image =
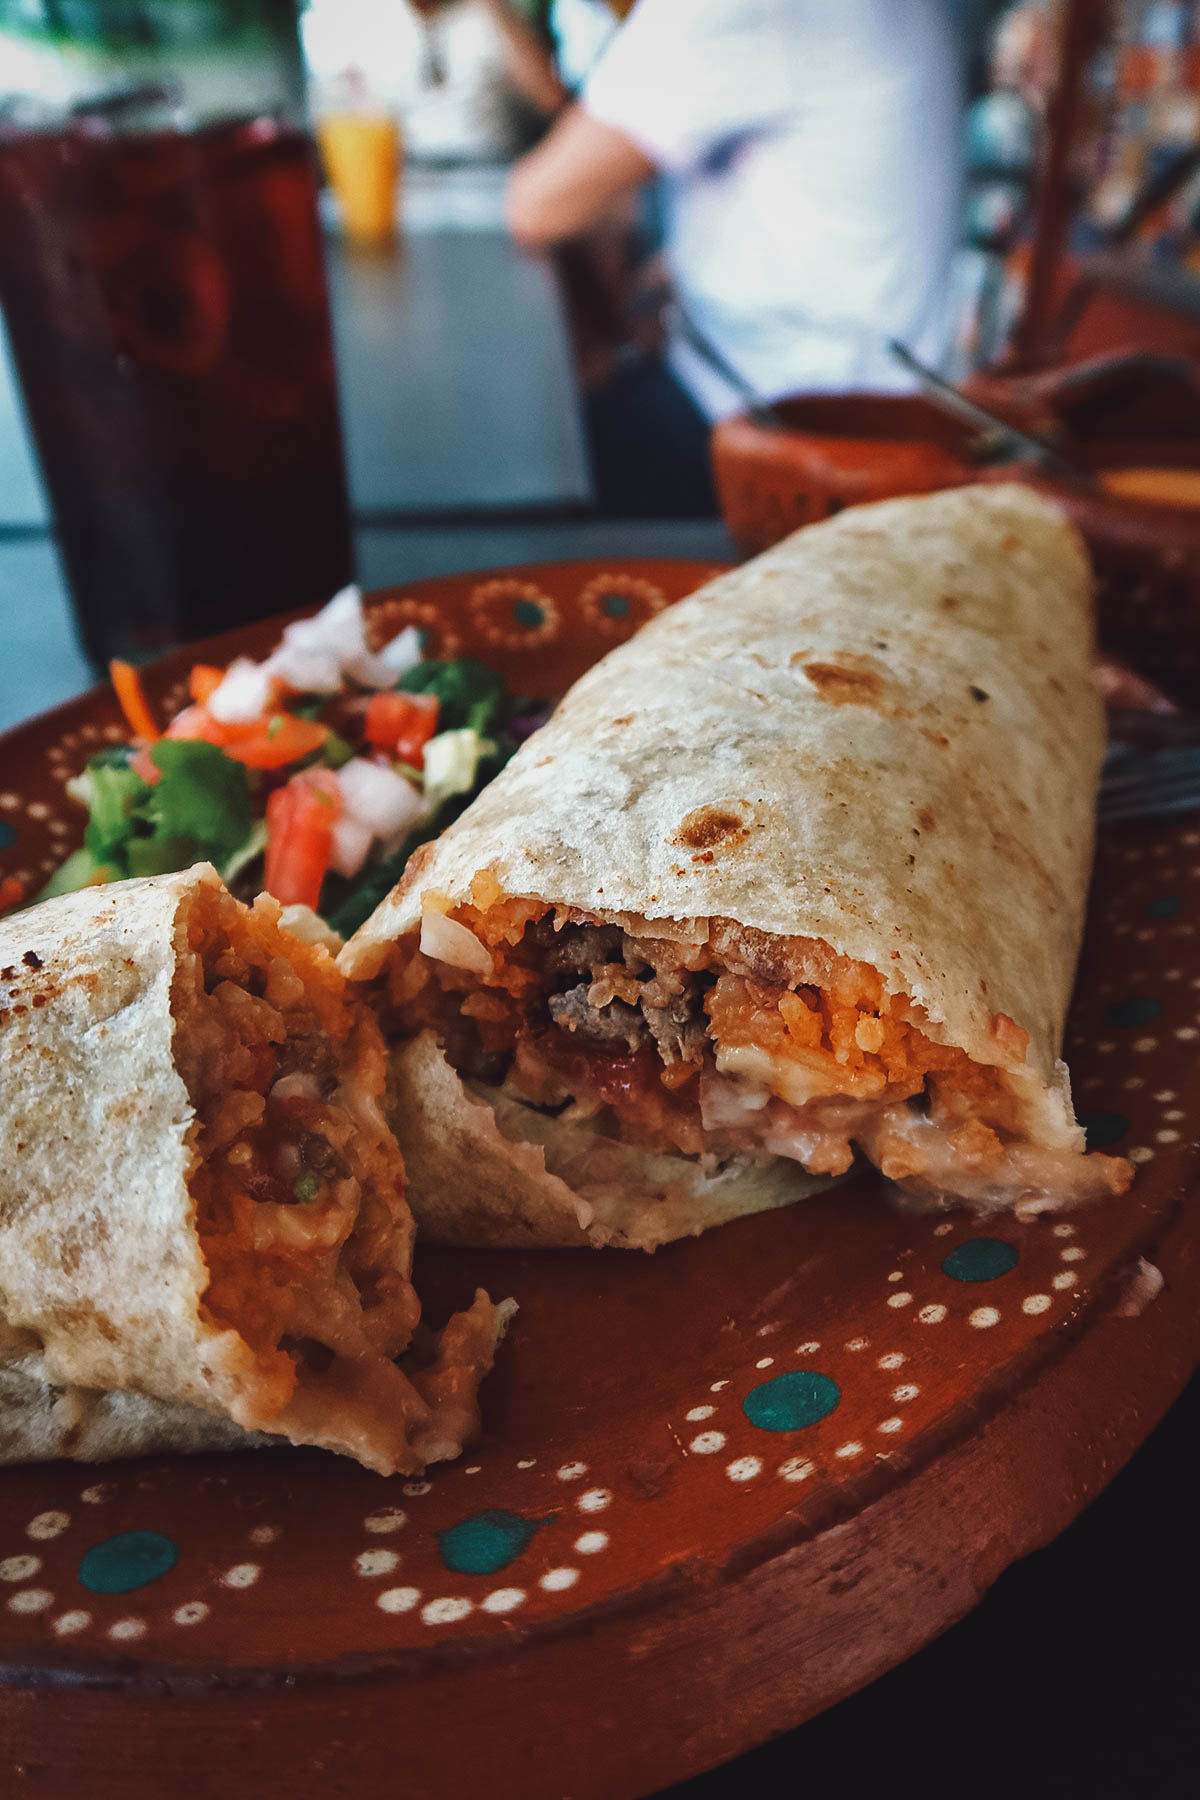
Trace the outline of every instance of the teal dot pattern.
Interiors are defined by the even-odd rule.
[[[742,1403],[743,1412],[750,1423],[763,1430],[774,1432],[794,1431],[819,1422],[835,1410],[842,1397],[837,1383],[823,1373],[807,1370],[795,1370],[760,1383],[749,1392]]]
[[[601,608],[606,616],[616,619],[628,617],[630,612],[630,602],[628,597],[619,593],[611,592],[604,595],[600,602]]]
[[[1080,1123],[1084,1126],[1088,1151],[1102,1149],[1118,1142],[1127,1135],[1130,1129],[1130,1121],[1124,1114],[1113,1112],[1097,1112],[1080,1116]]]
[[[6,821],[0,820],[0,851],[12,846],[17,840],[18,833],[12,825]]]
[[[1108,1026],[1118,1028],[1135,1028],[1149,1024],[1159,1016],[1162,1004],[1153,996],[1133,996],[1110,1005],[1105,1015],[1105,1022]]]
[[[513,616],[517,623],[525,628],[534,629],[545,623],[545,610],[536,602],[526,599],[519,599],[514,603]]]
[[[1151,919],[1160,919],[1173,917],[1181,911],[1183,903],[1182,897],[1175,895],[1157,897],[1147,902],[1144,908],[1144,917]]]
[[[144,1587],[166,1575],[178,1562],[179,1550],[174,1541],[160,1532],[148,1530],[135,1530],[116,1535],[92,1546],[82,1557],[78,1572],[80,1584],[93,1593],[111,1595],[128,1593]]]
[[[941,1265],[942,1272],[957,1282],[972,1283],[992,1281],[1010,1272],[1018,1263],[1018,1253],[1015,1247],[1003,1240],[982,1237],[967,1240],[959,1245],[944,1258]]]
[[[505,1510],[489,1510],[468,1517],[437,1534],[441,1560],[447,1569],[460,1574],[493,1574],[507,1567],[522,1554],[538,1531],[558,1515],[552,1513],[541,1518],[529,1519]]]

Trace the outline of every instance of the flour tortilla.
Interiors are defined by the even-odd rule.
[[[255,1359],[238,1331],[215,1321],[203,1307],[209,1279],[189,1187],[200,1152],[196,1114],[176,1061],[175,976],[188,952],[188,922],[206,889],[245,920],[210,866],[85,890],[0,921],[0,1463],[58,1455],[91,1459],[153,1450],[206,1449],[265,1441],[244,1426],[263,1423]],[[304,1391],[269,1423],[270,1440],[323,1445],[386,1470],[455,1454],[475,1424],[474,1389],[491,1360],[505,1318],[483,1298],[446,1328],[440,1355],[424,1378],[429,1400],[414,1391],[400,1459],[349,1424],[337,1394]],[[343,1063],[344,1084],[359,1079],[359,1057],[375,1030],[355,1007]],[[278,941],[306,980],[317,963],[323,985],[339,986],[328,954]],[[394,1244],[398,1278],[409,1276],[412,1222],[397,1190]],[[401,1169],[381,1119],[367,1130]]]
[[[424,915],[468,903],[480,874],[506,896],[533,898],[642,931],[701,943],[719,918],[747,935],[815,939],[879,972],[886,990],[921,1007],[925,1036],[1005,1072],[1029,1143],[1071,1153],[1083,1148],[1059,1051],[1082,928],[1093,845],[1093,807],[1104,743],[1103,707],[1092,679],[1091,576],[1081,539],[1058,509],[1022,485],[978,486],[850,510],[787,541],[663,613],[583,676],[544,727],[438,842],[417,853],[403,880],[342,952],[342,967],[357,980],[378,978],[395,955],[411,955]],[[999,1027],[1006,1018],[1029,1036],[1024,1056]],[[421,1184],[411,1194],[419,1221],[436,1201]],[[494,1209],[509,1215],[521,1199],[496,1190]],[[477,1229],[493,1228],[483,1201]],[[688,1228],[704,1225],[702,1201]]]
[[[426,1031],[397,1047],[391,1058],[390,1119],[406,1150],[410,1194],[419,1195],[422,1236],[439,1244],[491,1248],[635,1248],[647,1251],[737,1217],[790,1204],[829,1183],[786,1160],[738,1158],[720,1166],[600,1138],[586,1125],[571,1124],[522,1103],[515,1095],[464,1082],[448,1062],[432,1033]]]

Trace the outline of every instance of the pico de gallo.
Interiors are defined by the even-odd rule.
[[[475,661],[426,659],[420,629],[409,625],[378,651],[371,651],[360,591],[348,586],[314,617],[288,625],[277,648],[262,662],[240,656],[225,668],[198,663],[190,670],[189,703],[171,720],[157,720],[134,667],[117,661],[110,666],[114,689],[129,729],[129,741],[99,751],[66,787],[89,812],[82,845],[58,868],[38,899],[122,878],[166,872],[208,859],[239,897],[267,891],[285,907],[307,906],[343,937],[354,931],[393,886],[413,849],[442,830],[493,777],[549,710],[543,703],[513,697],[495,672]]]

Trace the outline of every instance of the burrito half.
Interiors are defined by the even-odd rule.
[[[403,1161],[380,1109],[386,1058],[376,1022],[338,973],[328,952],[278,929],[279,906],[264,897],[250,910],[231,899],[209,866],[91,889],[50,901],[0,924],[0,1462],[58,1455],[83,1458],[248,1442],[248,1432],[343,1452],[381,1472],[412,1471],[456,1454],[477,1426],[476,1394],[506,1316],[482,1295],[404,1368],[394,1360],[413,1347],[420,1309],[410,1277],[414,1225],[404,1195]]]
[[[491,1109],[493,1157],[479,1157],[447,1229],[458,1241],[569,1241],[590,1223],[578,1210],[561,1239],[540,1213],[532,1231],[516,1163],[560,1129],[581,1142],[685,1159],[709,1180],[758,1181],[769,1158],[823,1179],[846,1173],[859,1150],[919,1205],[1054,1208],[1124,1190],[1131,1172],[1122,1160],[1086,1155],[1059,1049],[1082,929],[1105,720],[1093,680],[1089,567],[1079,537],[1058,510],[1023,487],[997,485],[855,509],[795,537],[666,611],[579,680],[548,723],[439,841],[417,854],[400,885],[341,953],[351,976],[375,982],[404,1069],[444,1058],[442,1120],[414,1111],[420,1143],[402,1141],[420,1175],[411,1197],[420,1222],[439,1235],[452,1174],[442,1161],[451,1116],[487,1136],[470,1109]],[[639,1231],[611,1234],[600,1219],[591,1240],[652,1243],[725,1217],[700,1186],[659,1232],[654,1187],[641,1191]]]

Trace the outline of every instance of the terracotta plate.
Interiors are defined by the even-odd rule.
[[[906,1656],[967,1611],[1008,1563],[1061,1530],[1142,1441],[1200,1358],[1200,1255],[1183,1202],[1197,1176],[1200,830],[1187,823],[1125,829],[1102,843],[1068,1050],[1093,1144],[1118,1148],[1139,1166],[1131,1196],[1066,1218],[1027,1223],[898,1217],[873,1179],[657,1253],[424,1254],[422,1279],[432,1313],[464,1299],[479,1280],[522,1307],[486,1393],[486,1437],[474,1453],[425,1481],[383,1480],[328,1456],[287,1452],[86,1468],[59,1464],[0,1474],[0,1761],[58,1795],[85,1774],[90,1797],[156,1793],[168,1755],[173,1783],[199,1794],[459,1796],[473,1787],[534,1799],[635,1796],[706,1767],[814,1714]],[[712,571],[697,563],[554,564],[488,577],[442,578],[376,598],[389,629],[409,618],[431,627],[438,652],[486,658],[526,694],[555,694],[603,651]],[[98,691],[10,734],[0,745],[0,871],[36,880],[75,843],[81,819],[60,786],[99,744],[123,735],[111,697]],[[278,627],[260,625],[223,641],[213,654],[263,653]],[[158,664],[147,686],[165,702],[191,657]]]

